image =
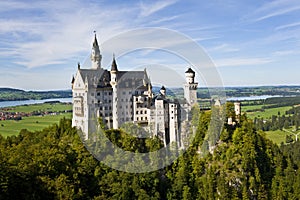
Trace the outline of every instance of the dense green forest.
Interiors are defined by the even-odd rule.
[[[209,129],[212,111],[200,112],[196,122],[197,126],[196,134],[190,148],[171,165],[157,171],[146,173],[128,173],[111,169],[94,158],[86,149],[75,129],[71,127],[71,119],[62,119],[59,124],[55,124],[41,131],[33,132],[22,130],[18,136],[0,137],[0,199],[142,199],[264,199],[300,199],[300,141],[279,147],[266,138],[263,131],[257,131],[252,121],[243,116],[241,118],[241,123],[235,126],[225,125],[213,152],[204,156],[199,152],[202,147]],[[108,130],[104,133],[114,143],[127,151],[138,152],[154,151],[162,146],[157,138],[147,139],[138,139],[127,134],[120,130]],[[229,105],[227,109],[233,110]]]
[[[24,100],[28,100],[32,99],[37,100],[41,99],[60,98],[65,98],[72,97],[71,90],[67,90],[51,91],[26,91],[18,89],[6,88],[0,88],[0,101],[5,101]]]

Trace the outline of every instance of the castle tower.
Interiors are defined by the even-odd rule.
[[[241,114],[241,103],[239,102],[234,102],[234,108],[236,116],[242,115]]]
[[[194,81],[195,77],[195,73],[191,68],[187,68],[189,69],[185,72],[186,79],[186,83],[184,85],[184,96],[188,103],[192,106],[196,104],[197,104],[197,89],[198,83]]]
[[[110,83],[112,87],[113,91],[112,111],[113,123],[113,128],[115,129],[119,128],[118,125],[118,111],[117,113],[118,107],[118,99],[117,80],[118,69],[117,66],[115,59],[115,56],[113,56],[113,60],[112,62],[110,74],[111,74],[111,79]]]
[[[160,90],[160,94],[164,97],[166,96],[166,89],[163,85]]]
[[[91,56],[90,58],[92,62],[92,69],[97,69],[101,68],[101,64],[102,56],[100,53],[100,51],[96,35],[95,33],[95,36],[93,44]]]
[[[236,117],[236,121],[239,122],[240,122],[241,110],[241,103],[239,102],[234,102],[234,108]]]

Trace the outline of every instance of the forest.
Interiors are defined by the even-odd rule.
[[[72,95],[71,90],[67,90],[49,91],[26,91],[18,89],[10,88],[0,88],[0,101],[9,101],[24,100],[28,100],[32,99],[37,100],[43,99],[58,98],[67,98],[72,97]]]
[[[114,170],[94,158],[86,149],[75,129],[71,127],[71,120],[63,118],[60,122],[40,131],[31,132],[24,129],[16,136],[0,137],[0,199],[129,199],[204,199],[300,199],[300,142],[294,142],[290,144],[279,146],[266,139],[264,132],[258,129],[254,123],[245,116],[241,116],[239,124],[233,126],[225,124],[220,134],[213,152],[204,155],[200,153],[210,128],[210,120],[214,120],[212,116],[213,111],[200,111],[193,119],[197,125],[196,134],[189,148],[172,164],[156,171],[145,173],[130,173]],[[128,151],[137,152],[145,152],[154,151],[162,147],[162,143],[156,138],[150,138],[140,139],[127,134],[122,130],[106,130],[105,133],[111,142]],[[229,114],[233,109],[229,103],[226,108]]]

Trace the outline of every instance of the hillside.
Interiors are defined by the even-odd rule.
[[[300,199],[300,159],[299,155],[300,143],[296,142],[290,145],[279,147],[266,138],[262,132],[256,131],[252,123],[246,119],[242,119],[242,123],[237,127],[226,126],[222,132],[218,143],[213,153],[202,157],[198,152],[204,141],[205,136],[208,132],[210,113],[206,112],[200,114],[196,135],[191,147],[171,165],[157,171],[146,173],[128,173],[112,169],[95,159],[84,147],[75,129],[71,127],[71,120],[63,119],[59,123],[42,130],[34,132],[22,130],[19,135],[5,138],[0,136],[0,189],[1,199],[151,199],[155,200],[166,199],[258,199]],[[150,152],[160,149],[160,143],[155,139],[137,139],[125,133],[121,130],[106,130],[104,134],[115,144],[126,151],[137,152]],[[118,163],[115,156],[112,161],[116,164],[129,167],[135,167],[130,160]],[[107,159],[111,156],[110,149],[104,148]],[[100,143],[90,143],[96,147],[105,147],[99,139]],[[150,157],[153,164],[157,163],[157,157]],[[146,159],[138,162],[146,162]]]
[[[47,91],[26,91],[18,89],[10,88],[0,88],[0,101],[7,101],[24,100],[28,100],[32,99],[37,100],[43,99],[60,98],[65,98],[72,97],[72,95],[71,90],[67,90]]]

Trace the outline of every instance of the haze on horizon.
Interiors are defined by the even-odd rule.
[[[0,87],[10,87],[28,90],[70,89],[72,76],[76,71],[78,62],[82,63],[83,67],[88,67],[88,62],[95,29],[100,44],[121,33],[128,30],[155,27],[173,30],[185,35],[198,43],[212,60],[215,64],[225,86],[287,85],[300,85],[300,80],[298,76],[300,72],[300,2],[296,0],[250,1],[216,0],[208,1],[181,1],[177,0],[114,2],[108,1],[80,0],[59,2],[55,1],[25,1],[5,0],[0,2]],[[189,63],[169,53],[155,50],[142,49],[123,55],[116,55],[118,65],[120,70],[129,70],[134,68],[152,66],[165,66],[180,75],[174,75],[166,85],[181,87],[182,83],[180,77],[188,67]],[[113,54],[104,54],[102,61],[102,66],[109,69]],[[198,76],[199,88],[206,85],[200,76]],[[166,74],[162,74],[155,78],[165,79]],[[166,46],[172,46],[168,41],[164,41]],[[119,45],[130,45],[125,42]],[[101,49],[102,53],[107,50]]]

